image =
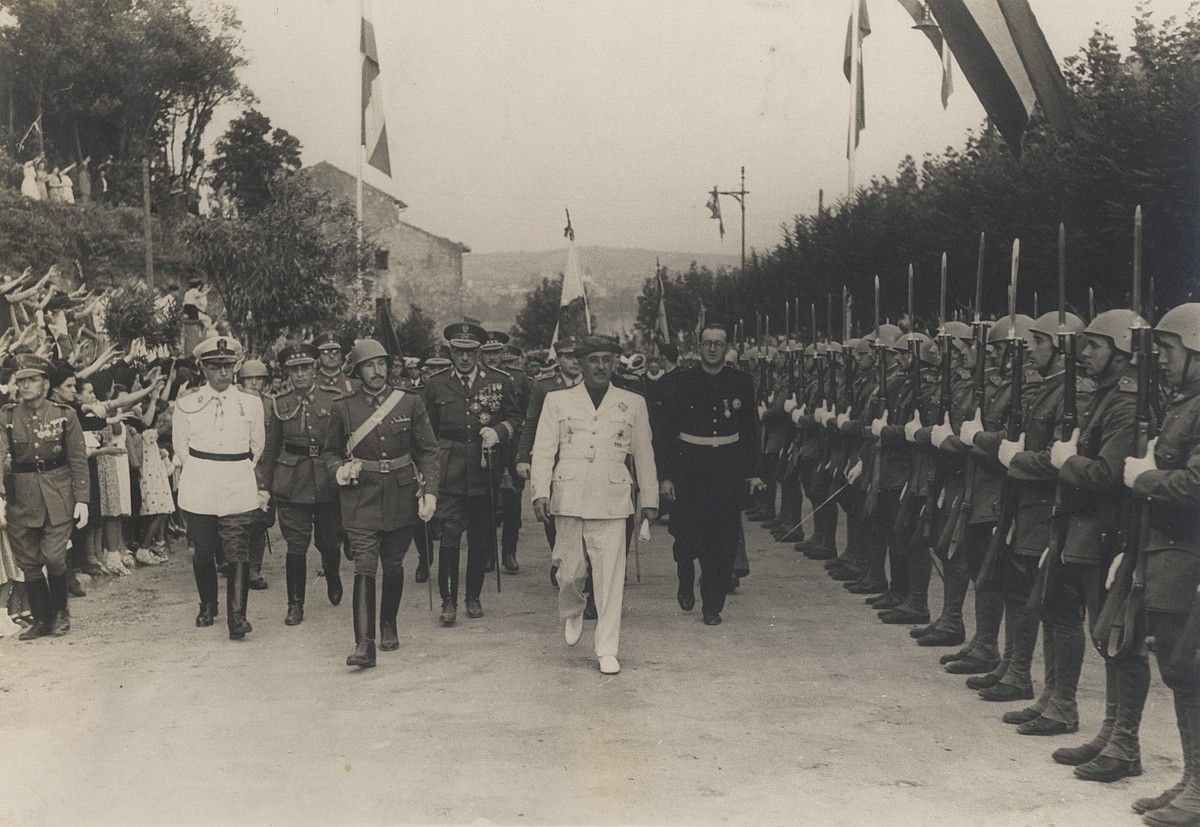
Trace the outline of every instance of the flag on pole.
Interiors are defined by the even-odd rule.
[[[859,143],[859,134],[865,127],[865,98],[863,80],[862,47],[863,39],[871,33],[870,23],[867,9],[866,0],[857,0],[858,4],[857,13],[852,13],[848,21],[843,64],[843,71],[847,81],[855,85],[856,111],[853,134],[848,136],[847,147],[847,158]],[[855,32],[855,20],[857,16],[857,32]]]
[[[1069,132],[1074,128],[1074,103],[1058,65],[1026,0],[927,0],[943,36],[984,108],[1015,156],[1019,156],[1023,134],[1038,102],[1048,121],[1057,128]]]
[[[667,343],[671,340],[665,302],[665,284],[660,271],[656,265],[656,276],[659,290],[658,311],[656,325],[656,331],[661,338],[662,343]]]
[[[361,20],[360,50],[362,58],[361,121],[361,144],[364,149],[367,163],[390,177],[391,173],[387,133],[384,113],[379,61],[373,25],[364,1]]]
[[[719,237],[723,239],[725,232],[720,206],[718,187],[714,186],[711,192],[709,200],[706,205],[711,213],[710,218],[719,221]]]
[[[941,98],[943,108],[947,108],[949,98],[953,91],[952,66],[950,51],[946,45],[940,30],[937,26],[928,7],[923,0],[898,0],[904,7],[929,40],[939,55],[942,65]]]
[[[558,318],[551,341],[551,352],[559,336],[564,311],[574,300],[582,299],[586,332],[590,335],[592,333],[584,279],[575,242],[575,236],[568,209],[567,214],[567,225],[564,229],[564,235],[568,240],[567,263],[563,275]]]

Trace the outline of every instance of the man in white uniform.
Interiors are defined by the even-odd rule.
[[[566,642],[572,646],[581,638],[586,601],[582,592],[587,575],[587,560],[591,561],[598,617],[595,635],[595,650],[602,674],[619,673],[618,652],[626,560],[626,520],[635,511],[627,459],[631,455],[642,495],[641,519],[653,521],[658,511],[657,477],[647,407],[643,396],[611,385],[611,379],[621,348],[614,338],[593,336],[577,347],[584,382],[547,394],[537,426],[531,461],[532,502],[538,520],[546,523],[553,515],[557,533],[552,555],[558,569],[560,618],[564,621]]]
[[[178,500],[186,520],[188,538],[195,549],[193,569],[200,600],[197,627],[213,626],[218,596],[215,552],[219,542],[227,560],[227,616],[230,639],[239,640],[252,630],[245,618],[249,575],[249,540],[259,509],[266,509],[270,493],[258,489],[254,465],[265,444],[263,401],[232,383],[236,366],[242,356],[242,346],[232,337],[216,336],[199,343],[193,353],[207,380],[206,385],[177,399],[173,421],[173,444],[176,462],[181,467]]]

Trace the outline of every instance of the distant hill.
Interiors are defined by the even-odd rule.
[[[645,279],[653,275],[656,260],[670,271],[685,271],[693,261],[714,270],[738,267],[739,255],[722,255],[593,246],[579,246],[579,257],[584,268],[592,313],[598,317],[602,329],[608,331],[631,330],[636,313],[636,298]],[[544,278],[557,278],[565,267],[566,247],[553,250],[471,253],[463,256],[467,314],[483,321],[486,327],[507,330],[523,303],[525,294]]]

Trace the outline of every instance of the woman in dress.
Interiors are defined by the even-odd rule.
[[[23,177],[21,185],[21,191],[22,195],[33,200],[38,201],[42,198],[38,185],[37,174],[37,165],[41,159],[41,155],[37,158],[31,159],[23,164]]]
[[[165,452],[160,446],[158,420],[168,408],[160,398],[164,390],[160,388],[148,401],[142,421],[146,427],[139,436],[142,462],[140,477],[141,506],[140,511],[141,535],[137,557],[144,551],[161,562],[167,560],[166,545],[166,528],[169,517],[174,511],[175,505],[170,483],[171,467]]]

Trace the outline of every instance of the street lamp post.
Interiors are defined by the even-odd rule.
[[[733,191],[717,191],[718,195],[734,197],[738,202],[740,206],[741,216],[741,269],[744,274],[745,268],[745,231],[746,227],[745,218],[746,207],[745,206],[745,196],[749,193],[745,188],[745,168],[743,164],[740,170],[740,186],[739,190]]]

